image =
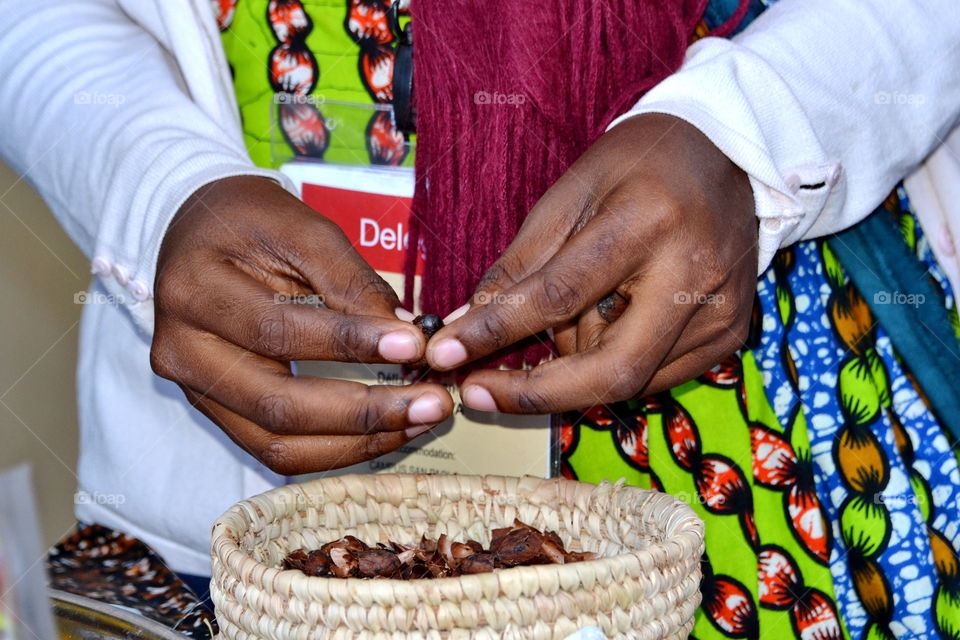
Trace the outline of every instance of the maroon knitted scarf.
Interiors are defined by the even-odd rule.
[[[695,27],[703,15],[707,0],[414,0],[411,4],[414,34],[414,100],[417,112],[416,186],[408,247],[422,246],[426,256],[420,303],[423,311],[444,315],[468,301],[483,274],[511,242],[530,208],[617,116],[630,108],[644,92],[679,67]],[[533,338],[500,362],[513,366],[538,363],[551,350],[546,343]],[[406,301],[412,302],[414,251],[407,252]]]

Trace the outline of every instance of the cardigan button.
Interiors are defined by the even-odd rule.
[[[140,280],[135,280],[130,283],[130,290],[135,300],[142,302],[150,297],[150,291],[146,283]]]
[[[838,164],[832,170],[825,180],[826,184],[832,187],[838,182],[842,171],[842,166]]]
[[[91,271],[94,275],[103,276],[110,274],[111,270],[109,262],[104,257],[95,257],[91,263]]]
[[[769,233],[775,233],[779,232],[782,227],[782,219],[778,217],[773,218],[763,218],[761,225],[763,230]]]
[[[791,192],[796,193],[801,185],[801,178],[795,173],[791,173],[785,177],[785,182]]]
[[[120,284],[126,286],[130,280],[130,274],[128,270],[124,267],[120,265],[114,265],[112,268],[112,272],[114,276]]]

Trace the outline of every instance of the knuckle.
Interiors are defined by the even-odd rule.
[[[489,344],[493,349],[498,350],[508,344],[508,327],[504,317],[493,308],[488,308],[482,317],[483,339],[485,343]]]
[[[274,432],[295,433],[300,432],[300,426],[299,414],[292,399],[278,393],[265,393],[256,400],[254,410],[257,421],[261,426]]]
[[[512,279],[509,275],[508,271],[501,260],[497,260],[488,270],[481,279],[476,288],[476,292],[494,293],[513,283]]]
[[[627,400],[636,396],[642,389],[646,381],[646,375],[637,364],[630,362],[624,362],[611,367],[607,384],[606,401],[613,402]]]
[[[528,389],[518,393],[517,400],[518,407],[523,413],[540,414],[552,413],[552,407],[547,395],[541,391],[532,389]]]
[[[649,200],[645,202],[642,216],[633,218],[638,224],[638,230],[645,237],[650,238],[675,239],[683,226],[677,223],[683,220],[682,212],[686,210],[689,205],[673,194],[661,191],[650,194]]]
[[[385,417],[385,413],[380,405],[372,401],[368,393],[366,398],[362,403],[358,422],[366,435],[376,431],[382,424]]]
[[[580,300],[580,293],[581,289],[578,285],[575,278],[565,273],[553,272],[548,272],[543,275],[542,285],[545,307],[542,311],[548,320],[553,321],[565,320],[576,314]]]
[[[180,287],[182,283],[182,279],[178,277],[180,268],[175,265],[165,266],[165,270],[157,275],[155,283],[154,301],[158,308],[162,306],[166,306],[169,302],[177,297],[180,291]]]
[[[336,361],[358,360],[376,350],[366,341],[366,335],[360,323],[346,316],[336,320],[330,328],[329,337],[329,344],[331,355]]]
[[[735,333],[744,342],[747,338],[752,315],[753,297],[744,295],[734,287],[727,287],[716,295],[717,301],[714,318],[725,331]]]
[[[666,187],[659,189],[654,193],[650,203],[650,209],[661,221],[671,225],[672,228],[676,227],[677,219],[682,213],[690,208],[691,204],[691,199],[689,194],[683,193],[673,188]]]
[[[743,315],[738,305],[728,297],[724,297],[715,303],[712,315],[717,325],[725,331],[736,330]]]
[[[364,436],[360,439],[359,450],[365,460],[371,460],[379,457],[390,451],[391,449],[386,440],[386,434],[372,434]]]
[[[155,334],[150,351],[150,362],[153,372],[160,377],[171,380],[176,380],[178,369],[176,357],[169,347],[169,342]]]
[[[350,245],[350,239],[340,226],[325,216],[313,216],[314,229],[319,239],[325,241],[334,240],[343,244]]]
[[[349,296],[349,303],[353,306],[360,306],[364,300],[374,297],[392,301],[396,299],[396,294],[392,287],[387,283],[375,272],[371,269],[363,269],[352,272],[346,288]]]
[[[257,325],[256,346],[267,356],[279,360],[287,360],[292,359],[300,341],[295,323],[290,320],[287,313],[282,310],[270,310],[259,319]]]
[[[197,298],[195,294],[197,283],[209,281],[209,277],[205,277],[203,270],[195,267],[189,259],[166,264],[161,272],[157,275],[155,283],[154,300],[158,313],[171,311],[175,312],[183,307],[187,307]]]
[[[729,268],[718,247],[705,245],[696,247],[690,252],[688,263],[697,275],[700,287],[706,292],[712,292],[722,287],[729,277]]]
[[[278,438],[273,438],[260,450],[258,458],[261,462],[273,472],[283,475],[294,475],[300,472],[298,461],[298,457],[293,447]]]

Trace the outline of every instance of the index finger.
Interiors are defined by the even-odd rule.
[[[518,341],[571,320],[624,282],[634,271],[634,260],[617,254],[617,241],[622,235],[621,228],[623,217],[604,214],[596,217],[574,236],[540,269],[513,286],[491,297],[488,304],[474,306],[463,316],[437,334],[427,345],[427,361],[433,368],[441,371],[451,369],[504,348]]]
[[[355,313],[343,313],[313,304],[326,302],[326,296],[319,294],[305,294],[302,301],[295,295],[280,294],[244,272],[230,265],[215,265],[207,268],[208,277],[218,285],[202,299],[187,294],[181,306],[184,319],[195,326],[263,356],[279,361],[308,360],[359,362],[416,362],[422,359],[425,341],[422,333],[408,323],[400,320],[391,311],[388,317],[367,314],[370,309],[359,310]]]
[[[695,305],[663,304],[664,286],[656,289],[638,293],[622,317],[609,327],[598,344],[593,348],[541,364],[533,369],[516,371],[484,370],[471,373],[463,383],[462,397],[466,405],[477,410],[532,414],[555,413],[629,399],[641,392],[670,352],[695,311]]]

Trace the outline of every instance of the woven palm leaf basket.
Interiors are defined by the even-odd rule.
[[[692,628],[694,612],[699,603],[700,559],[703,548],[703,523],[685,503],[665,494],[614,483],[595,485],[562,479],[516,478],[493,476],[347,475],[285,486],[236,504],[214,525],[212,546],[213,568],[212,595],[222,636],[230,640],[397,639],[562,639],[586,626],[600,627],[608,638],[686,638]],[[515,520],[558,533],[567,549],[596,552],[598,559],[559,565],[524,566],[459,577],[411,580],[308,577],[299,571],[281,569],[285,554],[296,549],[314,549],[348,534],[372,545],[378,542],[417,543],[424,534],[435,539],[444,532],[455,541],[475,540],[487,546],[492,529],[512,525]]]

